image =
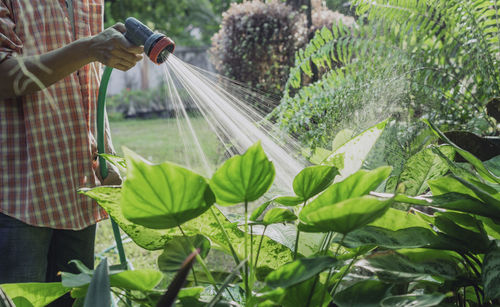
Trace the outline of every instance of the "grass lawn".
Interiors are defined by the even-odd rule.
[[[186,167],[188,162],[191,169],[202,171],[197,155],[193,151],[186,153],[185,146],[178,132],[177,124],[175,119],[153,119],[151,120],[125,120],[110,123],[113,143],[118,155],[123,156],[122,146],[126,146],[152,162],[158,163],[169,160]],[[203,118],[198,119],[194,118],[192,122],[193,127],[197,133],[204,151],[209,161],[215,164],[221,164],[223,154],[215,136],[208,127]],[[106,220],[98,225],[95,250],[97,255],[108,257],[108,262],[112,264],[118,264],[118,256],[114,250],[105,253],[101,253],[115,244],[110,221]],[[131,242],[123,244],[128,259],[135,268],[156,268],[156,259],[160,252],[152,252],[144,250]],[[97,257],[96,262],[101,261]]]

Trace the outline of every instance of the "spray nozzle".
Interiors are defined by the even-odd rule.
[[[175,47],[175,43],[168,37],[160,33],[155,33],[140,21],[133,17],[130,17],[125,20],[126,31],[125,36],[129,41],[138,46],[143,45],[145,53],[154,63],[159,64],[163,63],[167,59],[168,55],[174,51]]]

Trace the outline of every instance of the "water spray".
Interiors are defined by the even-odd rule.
[[[125,20],[126,33],[124,35],[130,42],[137,46],[143,45],[146,54],[152,62],[159,65],[166,61],[169,54],[174,52],[175,46],[175,42],[163,34],[154,32],[136,18],[130,17]],[[98,153],[101,154],[105,153],[104,138],[104,125],[105,103],[107,88],[110,76],[113,68],[108,66],[104,70],[101,80],[98,97],[97,108],[97,137]],[[127,262],[123,247],[119,228],[112,219],[112,226],[120,261],[119,268],[127,270]],[[101,177],[106,178],[108,174],[108,170],[105,159],[99,154],[99,165]]]

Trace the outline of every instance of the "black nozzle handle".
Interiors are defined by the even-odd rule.
[[[134,17],[130,17],[125,20],[126,33],[124,34],[127,39],[134,44],[138,46],[145,45],[147,40],[155,33],[145,25]]]

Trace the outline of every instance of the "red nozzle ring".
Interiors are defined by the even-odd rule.
[[[166,49],[172,49],[168,51],[172,54],[175,48],[175,44],[170,38],[166,37],[162,37],[157,43],[155,43],[149,55],[149,57],[153,62],[157,64],[161,64],[163,62],[159,62],[158,60],[159,55]]]

